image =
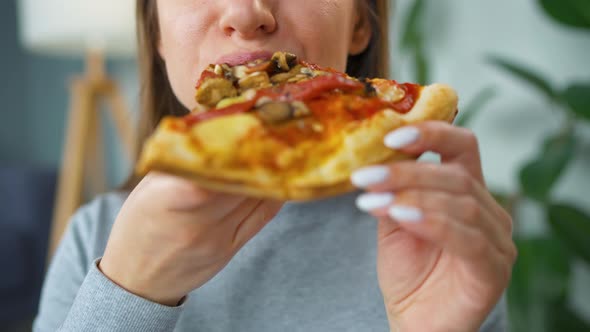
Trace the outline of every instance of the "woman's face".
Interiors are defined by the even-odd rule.
[[[236,64],[269,55],[261,51],[273,52],[279,50],[291,52],[306,60],[344,71],[348,54],[358,53],[365,48],[370,36],[370,32],[359,35],[358,28],[359,16],[355,0],[157,0],[160,29],[159,51],[166,64],[167,73],[174,92],[184,106],[191,109],[195,106],[194,95],[194,88],[202,70],[210,63],[226,62],[232,64]]]

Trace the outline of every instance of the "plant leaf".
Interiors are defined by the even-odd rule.
[[[401,39],[401,43],[400,45],[402,48],[413,49],[422,44],[423,34],[421,30],[421,22],[420,22],[425,6],[425,0],[415,0],[412,5],[406,18],[404,29]]]
[[[522,190],[526,195],[538,201],[542,202],[546,201],[553,187],[574,156],[576,142],[572,132],[568,132],[566,135],[551,137],[546,140],[540,155],[536,159],[529,162],[520,170],[519,177]]]
[[[463,127],[467,126],[470,122],[485,106],[488,103],[496,96],[497,92],[495,88],[496,87],[488,86],[483,89],[479,91],[467,105],[461,110],[459,114],[461,114],[458,119],[455,123],[458,126]]]
[[[583,28],[590,28],[590,2],[587,0],[538,0],[541,6],[547,14],[560,23],[574,27]]]
[[[501,68],[508,72],[514,76],[528,83],[543,93],[552,100],[557,100],[557,95],[554,89],[550,83],[544,78],[539,74],[530,69],[524,67],[520,65],[503,58],[493,56],[489,58],[489,62],[496,66]]]
[[[590,120],[590,81],[585,83],[580,83],[571,85],[562,93],[561,98],[570,108],[575,114],[587,120]]]
[[[590,264],[590,216],[584,212],[574,207],[561,204],[554,204],[549,206],[548,211],[549,222],[556,235],[575,253],[581,258]]]
[[[496,191],[492,190],[491,193],[493,197],[502,207],[507,208],[510,203],[511,196],[508,193]]]
[[[551,306],[551,317],[549,325],[551,331],[583,332],[590,332],[590,324],[583,319],[577,314],[570,309],[565,301],[558,301]]]
[[[512,327],[511,331],[544,331],[547,324],[546,320],[550,315],[549,305],[565,297],[568,290],[568,284],[571,272],[568,254],[560,241],[549,235],[541,238],[527,239],[515,239],[519,252],[519,256],[513,270],[511,283],[508,289],[508,300]]]
[[[415,68],[416,82],[420,84],[425,85],[429,83],[429,74],[430,72],[429,65],[426,54],[422,47],[416,47],[415,52]]]

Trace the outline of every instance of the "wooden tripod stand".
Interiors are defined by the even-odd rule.
[[[67,226],[69,219],[75,211],[84,201],[85,174],[89,174],[91,192],[97,193],[106,191],[106,178],[104,166],[104,157],[100,110],[101,101],[105,101],[110,110],[111,116],[123,144],[129,157],[134,156],[134,127],[131,120],[131,115],[127,110],[123,97],[116,83],[107,76],[105,68],[105,60],[101,53],[89,53],[86,59],[86,71],[83,75],[74,79],[70,87],[71,100],[64,146],[62,164],[60,169],[48,253],[48,257],[51,258]]]

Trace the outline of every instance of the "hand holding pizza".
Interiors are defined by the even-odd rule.
[[[388,147],[417,157],[428,150],[441,154],[442,164],[407,162],[398,162],[387,165],[365,168],[353,174],[351,181],[369,192],[358,197],[357,205],[362,209],[368,211],[379,219],[378,234],[378,275],[392,331],[477,331],[508,284],[517,252],[511,238],[512,225],[511,216],[499,206],[485,187],[476,138],[472,132],[442,122],[433,121],[398,129],[384,138]]]
[[[242,246],[264,227],[279,210],[283,203],[227,194],[213,193],[200,189],[193,182],[169,175],[149,173],[130,195],[121,210],[115,223],[104,254],[99,266],[103,273],[113,281],[134,294],[155,302],[172,306],[177,305],[184,296],[205,283],[222,269]]]
[[[516,252],[511,236],[511,219],[485,189],[476,139],[471,132],[450,125],[456,114],[458,99],[454,89],[444,84],[423,86],[382,79],[358,79],[334,70],[307,63],[290,54],[278,51],[271,58],[235,66],[212,64],[203,73],[197,87],[196,98],[200,106],[184,118],[165,117],[143,148],[137,171],[141,175],[156,171],[174,174],[194,181],[202,188],[223,192],[217,199],[203,198],[187,189],[160,189],[148,179],[126,206],[115,229],[120,234],[145,233],[136,240],[172,243],[162,252],[159,246],[142,245],[152,252],[135,251],[136,273],[149,261],[152,268],[135,289],[146,289],[144,280],[156,280],[157,289],[174,284],[173,300],[205,282],[224,266],[237,248],[259,230],[269,217],[277,212],[281,204],[259,200],[265,198],[280,200],[312,200],[350,192],[355,186],[367,189],[369,193],[359,197],[358,206],[379,218],[378,274],[392,330],[413,331],[475,331],[482,323],[507,286]],[[406,161],[427,151],[441,153],[443,163],[439,165]],[[249,230],[236,245],[232,240],[246,225]],[[104,264],[108,274],[107,258],[115,260],[107,248]],[[137,220],[148,219],[147,225],[140,229]],[[122,246],[122,235],[111,241]],[[215,204],[227,206],[227,210],[213,208]],[[156,206],[149,205],[153,199],[162,201]],[[243,199],[235,194],[260,198]],[[197,277],[184,277],[192,271]],[[154,254],[162,259],[150,261]],[[119,247],[111,252],[124,252]]]

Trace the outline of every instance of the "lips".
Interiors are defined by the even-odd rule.
[[[231,66],[235,66],[240,65],[256,60],[269,60],[272,56],[274,52],[266,51],[256,51],[252,52],[240,52],[232,53],[224,55],[217,59],[215,63],[220,64],[225,63]]]

